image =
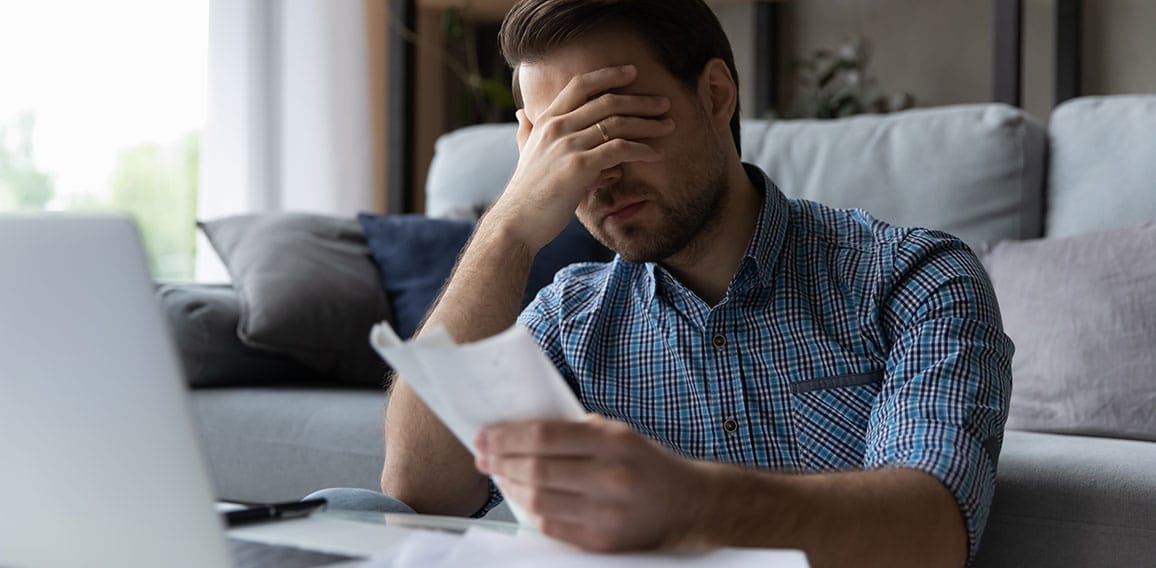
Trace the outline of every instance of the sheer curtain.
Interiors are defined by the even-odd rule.
[[[344,215],[375,208],[372,133],[364,0],[210,0],[209,27],[209,93],[205,128],[202,137],[197,219],[256,212],[297,211]],[[203,236],[198,234],[197,279],[202,281],[227,280],[224,269]]]

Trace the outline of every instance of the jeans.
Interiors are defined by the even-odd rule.
[[[323,498],[328,501],[327,508],[333,510],[341,510],[362,511],[380,513],[397,513],[416,514],[415,510],[399,500],[376,491],[354,488],[330,488],[315,492],[305,497],[305,499]]]

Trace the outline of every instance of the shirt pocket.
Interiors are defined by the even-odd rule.
[[[862,467],[866,446],[866,435],[871,411],[882,387],[883,371],[807,379],[790,384],[792,419],[794,425],[799,463],[805,471],[827,471],[852,469]]]

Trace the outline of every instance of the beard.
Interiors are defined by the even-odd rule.
[[[714,166],[700,175],[687,175],[684,182],[663,192],[652,188],[635,186],[628,188],[618,185],[610,187],[595,199],[607,205],[635,197],[656,196],[660,198],[648,202],[647,207],[657,207],[658,220],[652,227],[636,222],[623,223],[612,233],[605,225],[596,227],[591,232],[600,242],[620,255],[623,259],[633,263],[660,262],[694,246],[698,238],[714,229],[721,221],[724,204],[729,187],[724,167],[724,160],[703,160]]]

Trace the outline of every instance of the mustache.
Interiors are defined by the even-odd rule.
[[[591,197],[593,204],[597,205],[603,208],[610,208],[616,203],[620,203],[626,200],[642,197],[656,193],[653,188],[643,184],[633,183],[628,185],[617,181],[616,183],[598,189],[593,192]]]

